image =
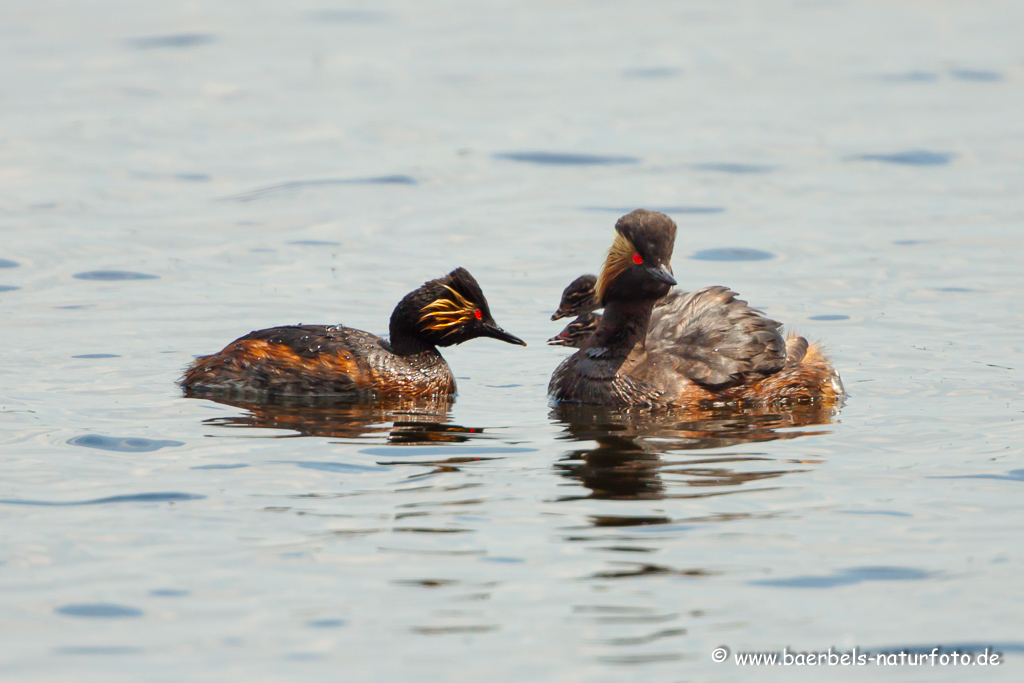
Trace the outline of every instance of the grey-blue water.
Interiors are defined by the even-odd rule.
[[[1020,680],[1024,649],[1022,399],[1024,268],[1024,6],[1019,3],[665,2],[35,2],[8,0],[0,8],[0,677],[20,681],[270,681],[308,678],[383,681]],[[682,416],[660,419],[555,411],[546,398],[547,379],[566,351],[543,344],[562,327],[547,320],[565,283],[599,267],[617,216],[639,206],[668,212],[680,225],[673,268],[684,289],[724,283],[789,327],[826,344],[851,396],[838,415]],[[175,381],[189,361],[257,328],[293,323],[341,323],[381,334],[396,301],[412,288],[461,264],[478,277],[498,323],[530,344],[525,349],[483,339],[444,351],[461,387],[453,409],[441,415],[231,405],[182,397]],[[1006,655],[1001,667],[743,667],[711,658],[720,644],[732,651],[994,647]]]

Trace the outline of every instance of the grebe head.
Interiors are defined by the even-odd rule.
[[[554,321],[570,315],[578,315],[596,310],[602,306],[597,300],[597,275],[581,275],[570,283],[562,292],[562,300],[558,302],[558,310],[550,317]]]
[[[480,337],[490,337],[513,344],[526,345],[521,339],[503,330],[493,319],[486,300],[478,283],[466,269],[460,267],[443,277],[427,282],[403,298],[392,315],[391,322],[392,337],[401,332],[413,335],[421,340],[437,346],[450,346]]]
[[[676,283],[670,266],[677,226],[672,219],[662,213],[641,209],[637,209],[619,219],[616,224],[616,237],[607,257],[596,286],[598,300],[602,306],[609,301],[635,301],[660,298],[666,295]]]
[[[564,290],[557,310],[551,317],[552,321],[576,315],[588,313],[601,307],[595,294],[597,277],[591,274],[586,274],[580,276],[571,282]]]
[[[582,348],[584,343],[593,333],[597,328],[601,317],[598,313],[588,312],[580,315],[571,322],[557,335],[546,342],[550,345],[558,345],[573,348]]]

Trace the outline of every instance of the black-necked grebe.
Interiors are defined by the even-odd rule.
[[[840,379],[821,349],[794,335],[787,342],[779,331],[782,324],[767,318],[725,287],[711,287],[688,293],[673,293],[652,318],[652,311],[676,283],[670,268],[676,230],[675,223],[665,214],[637,209],[616,222],[616,237],[596,284],[596,298],[605,311],[595,331],[583,343],[581,350],[564,360],[554,372],[548,390],[556,400],[610,406],[697,407],[709,404],[777,404],[816,401],[835,403],[845,395]]]
[[[457,388],[453,375],[436,347],[458,344],[482,336],[526,346],[522,340],[504,331],[495,323],[479,285],[469,272],[459,267],[446,276],[429,281],[404,297],[395,308],[390,319],[390,340],[366,332],[342,326],[306,325],[288,326],[255,331],[233,342],[216,354],[200,357],[187,369],[180,383],[190,393],[212,392],[259,396],[344,396],[362,400],[386,397],[426,398],[453,394]]]

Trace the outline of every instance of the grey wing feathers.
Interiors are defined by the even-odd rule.
[[[737,294],[725,287],[713,286],[678,296],[659,305],[655,310],[647,340],[647,352],[653,356],[669,354],[678,358],[676,370],[694,381],[708,385],[722,385],[736,380],[745,373],[773,373],[782,368],[787,360],[786,344],[779,330],[781,324],[768,318],[742,300],[736,298]]]

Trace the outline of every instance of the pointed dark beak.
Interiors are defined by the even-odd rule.
[[[568,338],[568,334],[564,331],[546,341],[548,345],[566,345]]]
[[[677,281],[664,265],[656,268],[652,267],[647,268],[648,273],[656,280],[672,286],[677,285]]]
[[[517,337],[505,331],[495,324],[489,323],[484,323],[482,336],[494,338],[508,343],[526,346],[526,343]]]
[[[560,307],[551,317],[551,321],[555,321],[567,317],[567,314],[563,312]]]

